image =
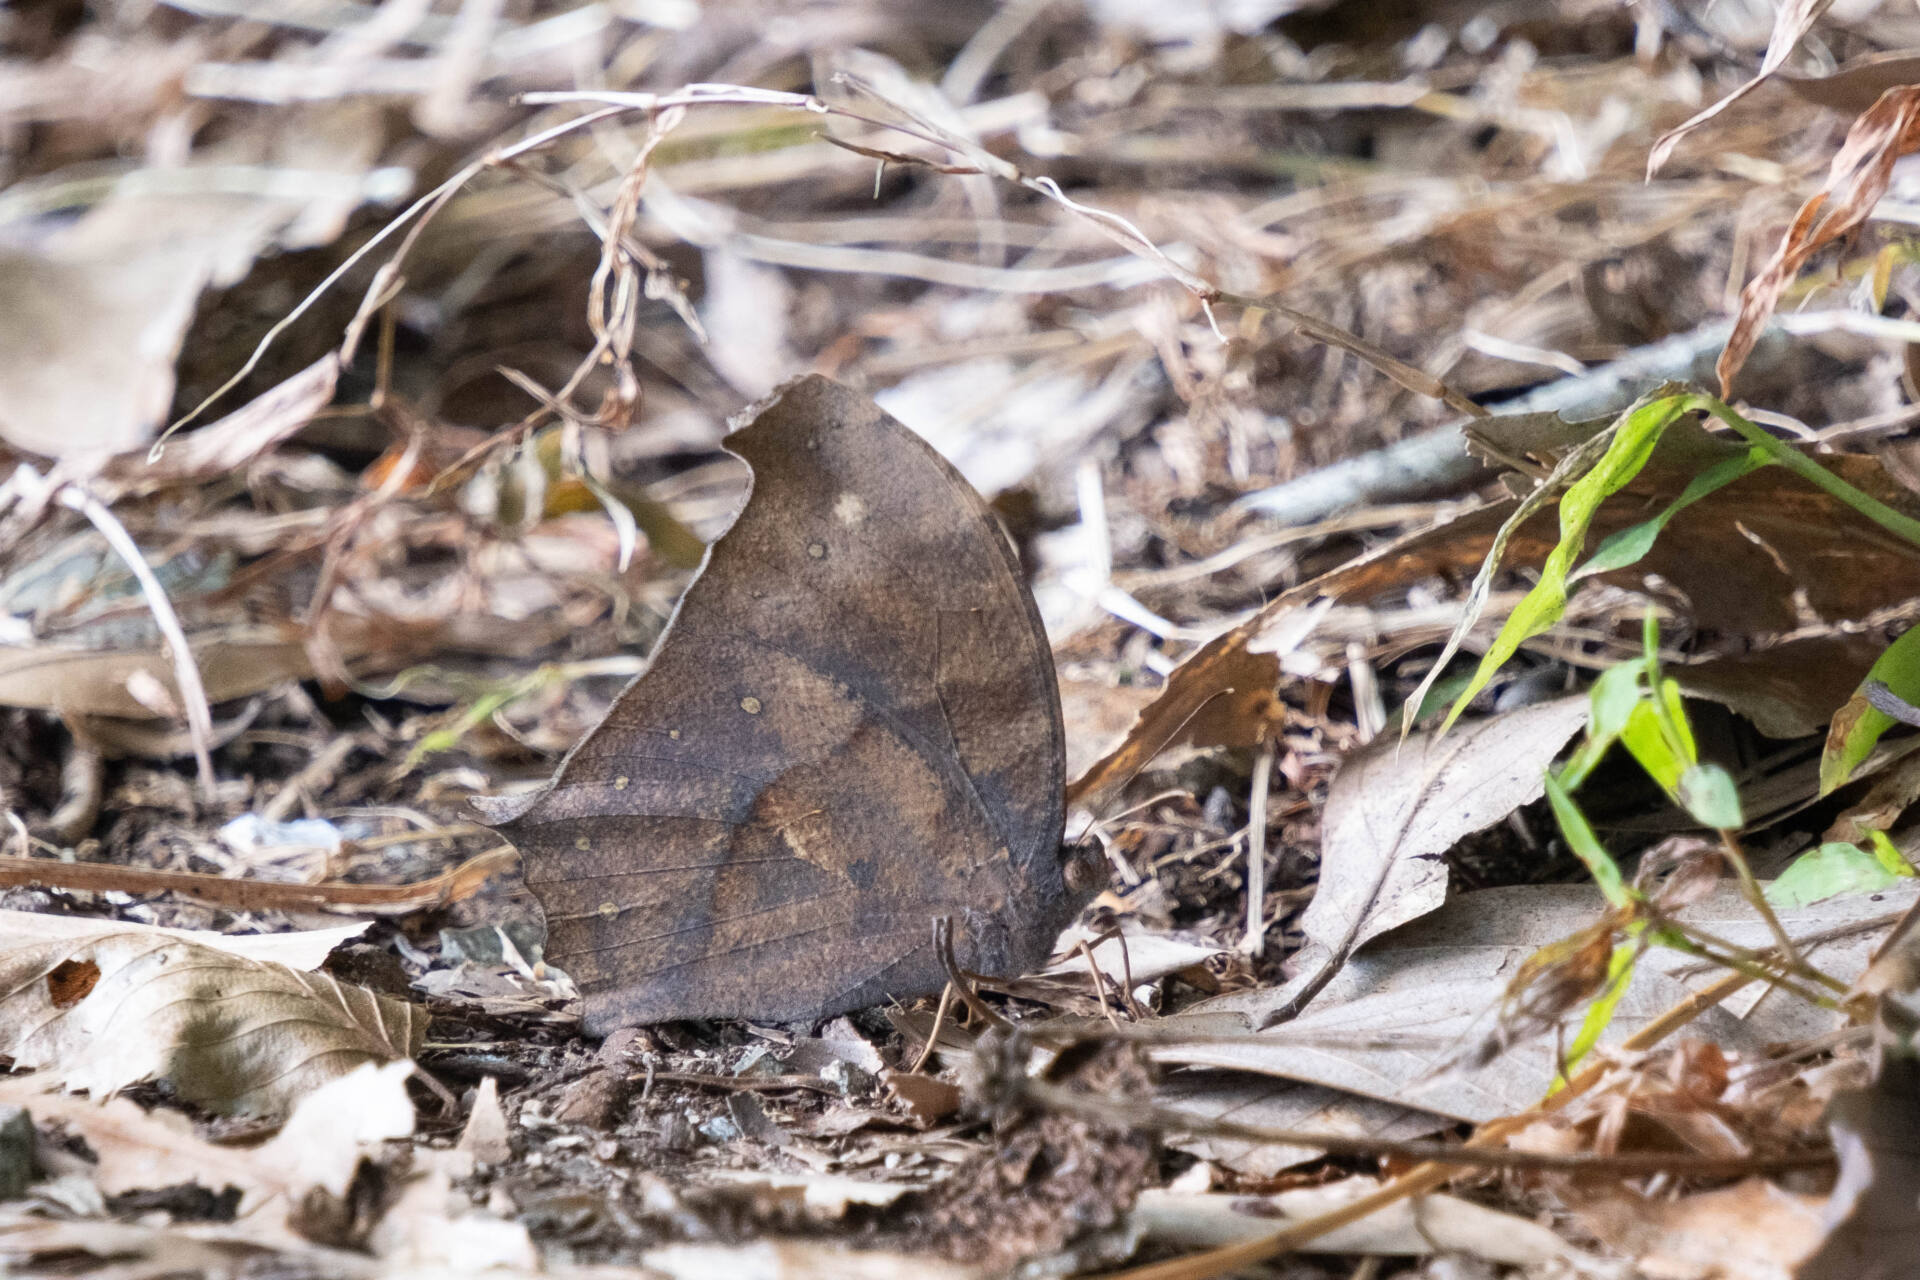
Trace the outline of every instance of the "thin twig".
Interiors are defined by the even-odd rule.
[[[1379,1139],[1253,1124],[1202,1115],[1132,1099],[1111,1099],[1028,1078],[1019,1085],[1025,1099],[1050,1110],[1080,1115],[1129,1128],[1317,1149],[1329,1155],[1402,1159],[1478,1168],[1593,1173],[1635,1176],[1662,1172],[1695,1177],[1738,1176],[1745,1173],[1828,1164],[1835,1158],[1831,1149],[1760,1156],[1724,1156],[1666,1152],[1612,1154],[1479,1148],[1433,1141]]]
[[[1249,821],[1247,847],[1246,893],[1246,932],[1239,949],[1245,954],[1258,957],[1263,951],[1266,928],[1264,907],[1267,884],[1266,863],[1267,812],[1270,786],[1276,760],[1276,745],[1270,740],[1262,745],[1254,767],[1249,800]]]
[[[82,487],[71,482],[60,488],[56,501],[88,518],[137,580],[173,663],[175,680],[189,728],[201,797],[209,802],[214,798],[217,781],[211,759],[213,723],[209,701],[196,659],[167,594],[131,536],[109,510]]]

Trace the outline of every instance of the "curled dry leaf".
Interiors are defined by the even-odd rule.
[[[1651,179],[1659,170],[1683,138],[1755,90],[1780,69],[1793,49],[1832,4],[1834,0],[1785,0],[1776,11],[1775,22],[1760,69],[1749,81],[1657,139],[1649,154],[1647,176]]]
[[[1723,397],[1731,397],[1731,384],[1785,290],[1814,252],[1861,226],[1887,189],[1897,160],[1920,146],[1920,86],[1904,85],[1890,89],[1857,118],[1832,163],[1823,187],[1804,202],[1773,255],[1743,290],[1735,328],[1715,368]]]
[[[362,1065],[412,1058],[425,1037],[425,1010],[329,978],[143,931],[109,928],[88,937],[11,945],[0,951],[0,1051],[22,1068],[49,1071],[68,1089],[105,1096],[141,1081],[165,1080],[179,1096],[223,1113],[282,1114],[300,1097]]]

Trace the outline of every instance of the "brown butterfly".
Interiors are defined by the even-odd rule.
[[[753,470],[749,500],[733,526],[710,550],[643,673],[559,767],[551,786],[525,803],[494,802],[487,814],[524,853],[528,882],[549,917],[548,955],[584,992],[589,1031],[692,1016],[798,1020],[938,991],[947,976],[933,942],[933,921],[949,916],[958,964],[989,975],[1013,975],[1035,966],[1105,876],[1087,854],[1063,853],[1063,731],[1050,648],[1012,547],[981,497],[935,451],[865,397],[818,376],[789,383],[724,443]]]

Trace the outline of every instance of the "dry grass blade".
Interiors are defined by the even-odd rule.
[[[1773,30],[1758,74],[1734,91],[1661,136],[1650,150],[1646,175],[1650,180],[1665,163],[1674,149],[1683,138],[1752,92],[1777,72],[1793,49],[1832,4],[1834,0],[1787,0],[1777,11]]]
[[[1920,146],[1920,86],[1903,86],[1891,89],[1855,121],[1832,163],[1824,186],[1802,205],[1773,255],[1743,291],[1735,327],[1715,368],[1723,398],[1731,398],[1731,385],[1785,290],[1814,252],[1861,226],[1888,187],[1896,160]]]
[[[105,1096],[142,1081],[165,1080],[182,1097],[222,1112],[280,1114],[310,1091],[367,1063],[412,1058],[425,1039],[425,1010],[329,978],[146,932],[109,927],[90,937],[16,945],[0,951],[0,1051],[24,1069],[49,1071],[68,1088]]]

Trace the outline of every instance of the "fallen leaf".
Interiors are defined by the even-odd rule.
[[[1170,674],[1159,695],[1141,711],[1124,738],[1068,786],[1069,804],[1094,808],[1164,752],[1179,745],[1235,747],[1255,745],[1273,734],[1284,720],[1284,708],[1276,696],[1281,677],[1279,651],[1298,641],[1298,620],[1323,599],[1363,601],[1377,594],[1436,576],[1469,572],[1485,556],[1511,504],[1494,503],[1409,535],[1279,595],[1254,616],[1203,645]]]
[[[1298,962],[1301,968],[1339,963],[1355,946],[1437,908],[1445,901],[1448,871],[1441,856],[1463,837],[1490,826],[1544,794],[1544,772],[1562,748],[1587,723],[1587,699],[1575,696],[1456,726],[1451,732],[1413,735],[1403,744],[1390,735],[1344,761],[1334,777],[1323,816],[1323,848],[1319,886],[1300,923],[1313,952]]]
[[[254,135],[270,147],[232,138],[224,148],[226,164],[264,161],[279,152],[299,170],[338,172],[338,183],[312,183],[300,195],[224,191],[206,181],[162,190],[138,183],[122,184],[75,221],[35,238],[33,250],[0,254],[0,348],[10,353],[0,370],[0,438],[19,450],[50,457],[109,456],[145,444],[165,418],[175,389],[174,365],[202,290],[245,277],[257,255],[274,244],[301,248],[333,239],[352,210],[372,193],[358,178],[371,167],[383,134],[364,103],[325,108],[334,118],[323,128],[315,117],[277,140],[271,132]],[[197,148],[198,164],[182,168],[188,172],[216,159]]]
[[[149,677],[177,698],[174,663],[158,641],[149,647],[113,650],[37,645],[0,645],[0,705],[55,711],[65,714],[151,720],[157,713],[130,693],[129,682]],[[239,698],[312,675],[312,666],[300,641],[290,633],[278,636],[270,626],[227,629],[190,640],[211,704]]]
[[[1389,1141],[1425,1138],[1455,1123],[1449,1118],[1408,1106],[1376,1100],[1324,1087],[1252,1075],[1207,1071],[1185,1071],[1174,1074],[1155,1089],[1154,1104],[1193,1116],[1197,1122],[1216,1121]],[[1168,1145],[1255,1180],[1268,1179],[1295,1165],[1325,1157],[1324,1149],[1210,1135],[1198,1123],[1193,1134],[1169,1134]]]
[[[1760,1178],[1749,1178],[1731,1187],[1693,1194],[1672,1201],[1640,1196],[1624,1190],[1579,1204],[1578,1218],[1607,1244],[1634,1253],[1642,1274],[1662,1280],[1786,1280],[1820,1239],[1819,1197],[1788,1192]]]
[[[1888,89],[1856,119],[1832,161],[1823,187],[1804,202],[1772,255],[1743,290],[1734,329],[1716,366],[1723,397],[1730,397],[1732,383],[1785,290],[1815,252],[1861,226],[1887,190],[1897,160],[1920,146],[1920,86],[1903,85]]]
[[[857,1250],[827,1242],[769,1239],[741,1245],[679,1243],[648,1251],[640,1258],[645,1267],[672,1280],[712,1280],[723,1275],[731,1280],[898,1280],[909,1275],[917,1280],[976,1280],[992,1273],[988,1269],[951,1264],[919,1256]]]
[[[413,1070],[410,1061],[379,1066],[365,1064],[306,1095],[274,1139],[256,1149],[211,1143],[198,1136],[191,1122],[181,1113],[160,1109],[146,1111],[123,1097],[100,1103],[46,1091],[53,1083],[36,1075],[0,1081],[0,1096],[26,1107],[39,1125],[57,1124],[84,1141],[96,1160],[92,1177],[105,1195],[194,1183],[216,1192],[232,1186],[242,1193],[239,1210],[253,1239],[268,1243],[292,1239],[283,1224],[285,1213],[315,1187],[343,1196],[360,1161],[382,1141],[411,1135],[415,1116],[403,1083]]]
[[[1530,1107],[1542,1097],[1558,1071],[1559,1046],[1551,1035],[1531,1035],[1478,1066],[1448,1065],[1494,1026],[1511,981],[1531,954],[1595,922],[1606,908],[1593,885],[1508,887],[1469,894],[1357,951],[1299,1016],[1253,1035],[1247,1032],[1297,1000],[1300,983],[1217,998],[1157,1022],[1161,1037],[1192,1033],[1192,1041],[1158,1044],[1149,1052],[1159,1063],[1222,1069],[1288,1079],[1477,1123]],[[1920,894],[1920,887],[1904,886],[1880,894],[1839,897],[1776,914],[1823,970],[1846,982],[1863,970],[1877,940]],[[1751,1051],[1832,1031],[1836,1015],[1755,985],[1694,1020],[1693,1031],[1731,1051]],[[1608,1029],[1608,1041],[1620,1040],[1725,972],[1670,949],[1648,950]],[[1736,946],[1760,949],[1771,942],[1770,932],[1729,884],[1679,913],[1681,918]]]
[[[1050,649],[1012,549],[984,503],[930,447],[859,395],[814,376],[789,385],[728,443],[755,473],[750,500],[687,592],[648,669],[560,767],[550,788],[524,803],[489,806],[489,816],[525,854],[528,882],[549,916],[548,959],[571,973],[584,995],[588,1030],[684,1017],[812,1018],[939,990],[947,978],[931,938],[936,917],[952,916],[957,961],[972,971],[1009,977],[1035,966],[1096,886],[1092,865],[1062,857],[1062,732]]]
[[[333,398],[340,371],[338,355],[330,351],[305,370],[290,377],[223,418],[182,435],[167,444],[156,460],[145,447],[112,458],[103,469],[99,482],[120,494],[151,492],[165,487],[209,480],[237,473],[311,421]]]
[[[1051,977],[1086,976],[1089,971],[1089,958],[1105,977],[1116,984],[1130,981],[1134,987],[1201,965],[1227,949],[1216,943],[1124,926],[1118,935],[1075,925],[1060,937],[1057,953],[1062,956],[1036,976]],[[1086,951],[1078,950],[1082,943],[1088,944]]]
[[[888,1070],[883,1072],[881,1077],[891,1095],[902,1103],[914,1120],[924,1125],[936,1123],[957,1112],[962,1102],[961,1090],[952,1084],[920,1073]]]
[[[1533,1222],[1442,1194],[1402,1201],[1314,1240],[1315,1253],[1425,1257],[1437,1253],[1457,1253],[1511,1266],[1534,1267],[1567,1257],[1574,1251],[1548,1229]],[[1217,1247],[1268,1235],[1286,1226],[1333,1211],[1380,1189],[1380,1183],[1370,1178],[1351,1178],[1328,1185],[1262,1196],[1211,1193],[1189,1194],[1153,1188],[1142,1193],[1130,1219],[1148,1239],[1189,1247]]]
[[[337,1198],[345,1198],[361,1159],[383,1142],[412,1135],[416,1116],[405,1086],[414,1069],[411,1060],[382,1063],[363,1062],[305,1094],[274,1138],[251,1153],[253,1168],[275,1175],[279,1184],[300,1193],[317,1186]]]
[[[1824,75],[1785,74],[1780,78],[1797,96],[1821,106],[1855,115],[1865,111],[1889,89],[1920,82],[1920,51],[1902,49],[1867,54],[1851,59]]]
[[[187,941],[249,959],[275,963],[302,970],[317,970],[333,950],[363,934],[372,922],[360,921],[331,928],[272,934],[229,934],[206,930],[187,930],[117,921],[6,909],[0,911],[0,936],[8,940],[6,946],[94,937],[107,930]]]
[[[1907,600],[1903,585],[1920,577],[1920,552],[1779,466],[1752,472],[1675,512],[1644,557],[1597,578],[1636,591],[1657,578],[1668,597],[1686,600],[1689,620],[1699,632],[1726,638],[1721,647],[1666,669],[1685,689],[1752,713],[1769,736],[1797,736],[1822,729],[1865,674],[1880,649],[1857,625]],[[1275,695],[1282,677],[1277,655],[1293,619],[1323,598],[1362,603],[1434,577],[1472,576],[1517,504],[1498,501],[1414,533],[1278,595],[1257,614],[1202,646],[1180,664],[1122,741],[1069,785],[1069,803],[1093,808],[1172,746],[1254,746],[1283,716]],[[1646,468],[1596,512],[1591,533],[1604,540],[1660,514],[1676,501],[1699,472],[1741,449],[1684,420],[1668,427]],[[1477,419],[1468,432],[1469,446],[1494,460],[1531,458],[1548,469],[1608,422],[1568,423],[1553,414],[1511,414]],[[1848,483],[1904,513],[1915,514],[1915,500],[1875,457],[1831,454],[1820,461]],[[1515,569],[1540,565],[1557,542],[1556,514],[1548,509],[1521,525],[1507,544],[1504,562]],[[1802,607],[1819,621],[1820,634],[1806,635]]]
[[[320,1086],[364,1064],[411,1058],[424,1040],[424,1010],[332,979],[180,939],[108,926],[90,936],[6,946],[0,955],[0,1050],[23,1069],[53,1071],[65,1087],[104,1098],[141,1081],[165,1080],[179,1096],[222,1112],[279,1114]]]
[[[385,1276],[426,1275],[469,1276],[503,1271],[533,1273],[540,1271],[540,1258],[525,1225],[473,1210],[466,1194],[455,1192],[445,1160],[427,1158],[425,1172],[408,1183],[397,1202],[387,1209],[368,1235],[367,1247],[386,1263]],[[443,1156],[449,1153],[418,1153],[424,1157]]]

